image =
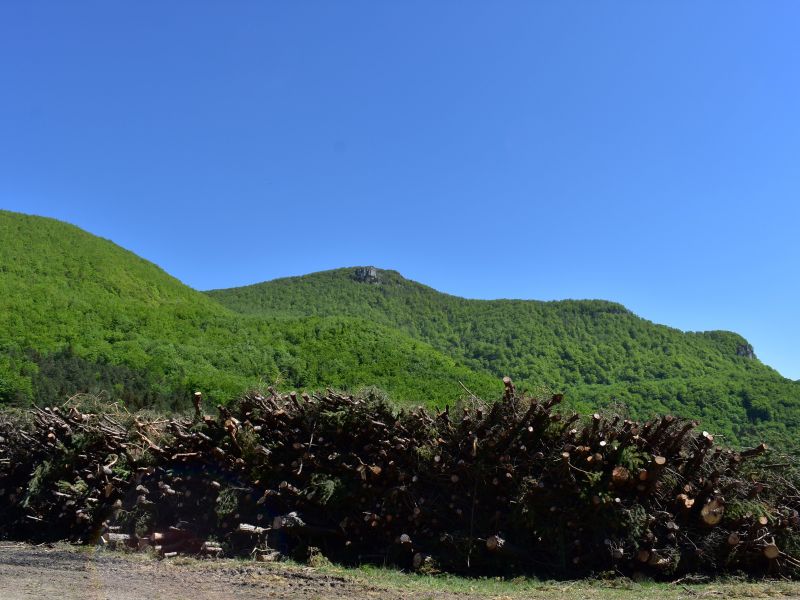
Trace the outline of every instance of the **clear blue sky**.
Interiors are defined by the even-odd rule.
[[[393,269],[441,290],[468,297],[603,298],[621,302],[645,318],[687,330],[730,329],[747,336],[761,359],[791,378],[800,378],[800,2],[781,2],[418,1],[86,2],[7,0],[0,4],[0,207],[64,219],[139,253],[197,289],[218,288],[348,265],[370,264]]]

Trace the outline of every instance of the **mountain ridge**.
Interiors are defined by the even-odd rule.
[[[354,273],[370,269],[384,279],[368,283],[373,289],[407,287],[415,294],[427,294],[438,300],[452,301],[462,306],[471,305],[487,309],[513,307],[571,309],[576,308],[583,313],[591,313],[594,318],[605,314],[629,315],[639,322],[679,334],[699,336],[714,341],[736,341],[737,354],[741,355],[739,348],[753,349],[748,341],[738,333],[728,330],[685,331],[668,325],[656,323],[637,315],[620,303],[603,299],[576,299],[544,300],[513,298],[479,299],[467,298],[439,291],[432,287],[403,277],[398,271],[373,267],[354,266],[320,271],[298,276],[283,277],[244,286],[208,290],[203,293],[218,300],[225,306],[243,314],[297,315],[324,314],[332,312],[330,305],[303,301],[303,307],[298,309],[299,303],[290,301],[291,307],[275,301],[291,286],[312,287],[315,280],[337,278],[337,284],[346,283],[350,280],[360,283]],[[336,312],[362,314],[364,307],[351,310],[358,304],[354,302],[343,302],[337,298]],[[275,294],[259,295],[259,290],[276,287]],[[303,298],[313,298],[312,293],[307,293]],[[753,353],[747,358],[757,358]],[[365,298],[357,298],[363,303]]]
[[[635,416],[646,416],[649,407],[665,412],[672,411],[714,422],[722,419],[720,412],[735,412],[737,420],[762,427],[764,419],[780,429],[783,411],[773,409],[788,395],[792,406],[800,400],[796,384],[756,358],[747,339],[737,333],[723,330],[687,332],[643,319],[619,303],[603,300],[567,300],[467,299],[439,292],[429,286],[405,279],[397,271],[359,266],[317,272],[303,276],[281,278],[248,286],[205,292],[233,310],[255,316],[268,314],[277,318],[341,315],[356,316],[399,329],[472,368],[496,376],[511,375],[517,382],[533,386],[540,384],[564,392],[584,411],[615,398],[629,404]],[[357,272],[371,272],[368,282],[358,280]],[[726,432],[732,439],[742,434],[743,429]],[[784,423],[798,423],[792,417]]]
[[[372,269],[382,274],[389,274],[403,282],[428,291],[433,291],[440,295],[461,300],[479,302],[523,302],[542,303],[579,302],[597,302],[616,306],[624,312],[634,313],[622,303],[600,298],[567,298],[543,300],[534,298],[510,297],[475,298],[451,293],[437,289],[433,286],[405,277],[400,271],[372,265],[351,265],[309,272],[299,275],[290,275],[277,277],[249,284],[220,288],[213,288],[199,291],[210,295],[231,290],[254,287],[266,284],[274,284],[290,282],[312,278],[316,276],[335,273],[352,273],[356,271]],[[359,280],[354,274],[353,279]]]

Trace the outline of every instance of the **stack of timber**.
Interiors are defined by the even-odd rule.
[[[306,557],[317,552],[341,563],[390,563],[409,569],[473,574],[571,576],[608,571],[664,578],[690,573],[741,572],[800,576],[800,478],[793,463],[772,455],[764,445],[738,451],[717,446],[713,434],[697,430],[696,423],[667,415],[641,424],[615,415],[579,415],[558,411],[561,395],[538,400],[519,395],[507,377],[503,397],[490,405],[473,399],[456,408],[399,410],[378,397],[354,397],[329,390],[319,394],[252,393],[206,416],[198,393],[192,417],[168,418],[73,402],[60,407],[0,414],[0,537],[38,541],[62,539],[156,552],[160,555],[253,556],[260,560]]]

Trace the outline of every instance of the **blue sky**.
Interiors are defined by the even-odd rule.
[[[603,298],[621,302],[645,318],[687,330],[730,329],[747,336],[760,358],[791,378],[800,378],[800,240],[800,35],[799,2],[402,1],[234,2],[34,2],[9,0],[0,4],[0,207],[64,219],[133,250],[197,289],[225,287],[348,265],[372,264],[393,269],[441,290],[468,297]]]

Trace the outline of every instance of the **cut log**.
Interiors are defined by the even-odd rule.
[[[703,523],[707,526],[712,527],[718,525],[722,520],[724,513],[724,503],[719,499],[713,499],[702,507],[700,515]]]
[[[488,551],[493,552],[498,552],[502,550],[506,543],[504,539],[498,535],[492,535],[487,538],[485,543]]]
[[[631,481],[631,473],[626,467],[622,466],[616,466],[612,471],[612,481],[615,486],[619,487],[623,486],[627,484]]]
[[[263,527],[255,526],[250,524],[240,523],[238,527],[238,531],[252,534],[256,535],[260,535],[268,531],[268,529]]]
[[[202,394],[199,390],[193,394],[193,401],[195,409],[195,418],[200,421],[202,417],[202,411],[201,407],[202,399]]]
[[[740,452],[740,457],[745,458],[760,455],[768,450],[768,446],[762,442],[760,445],[750,449]]]

